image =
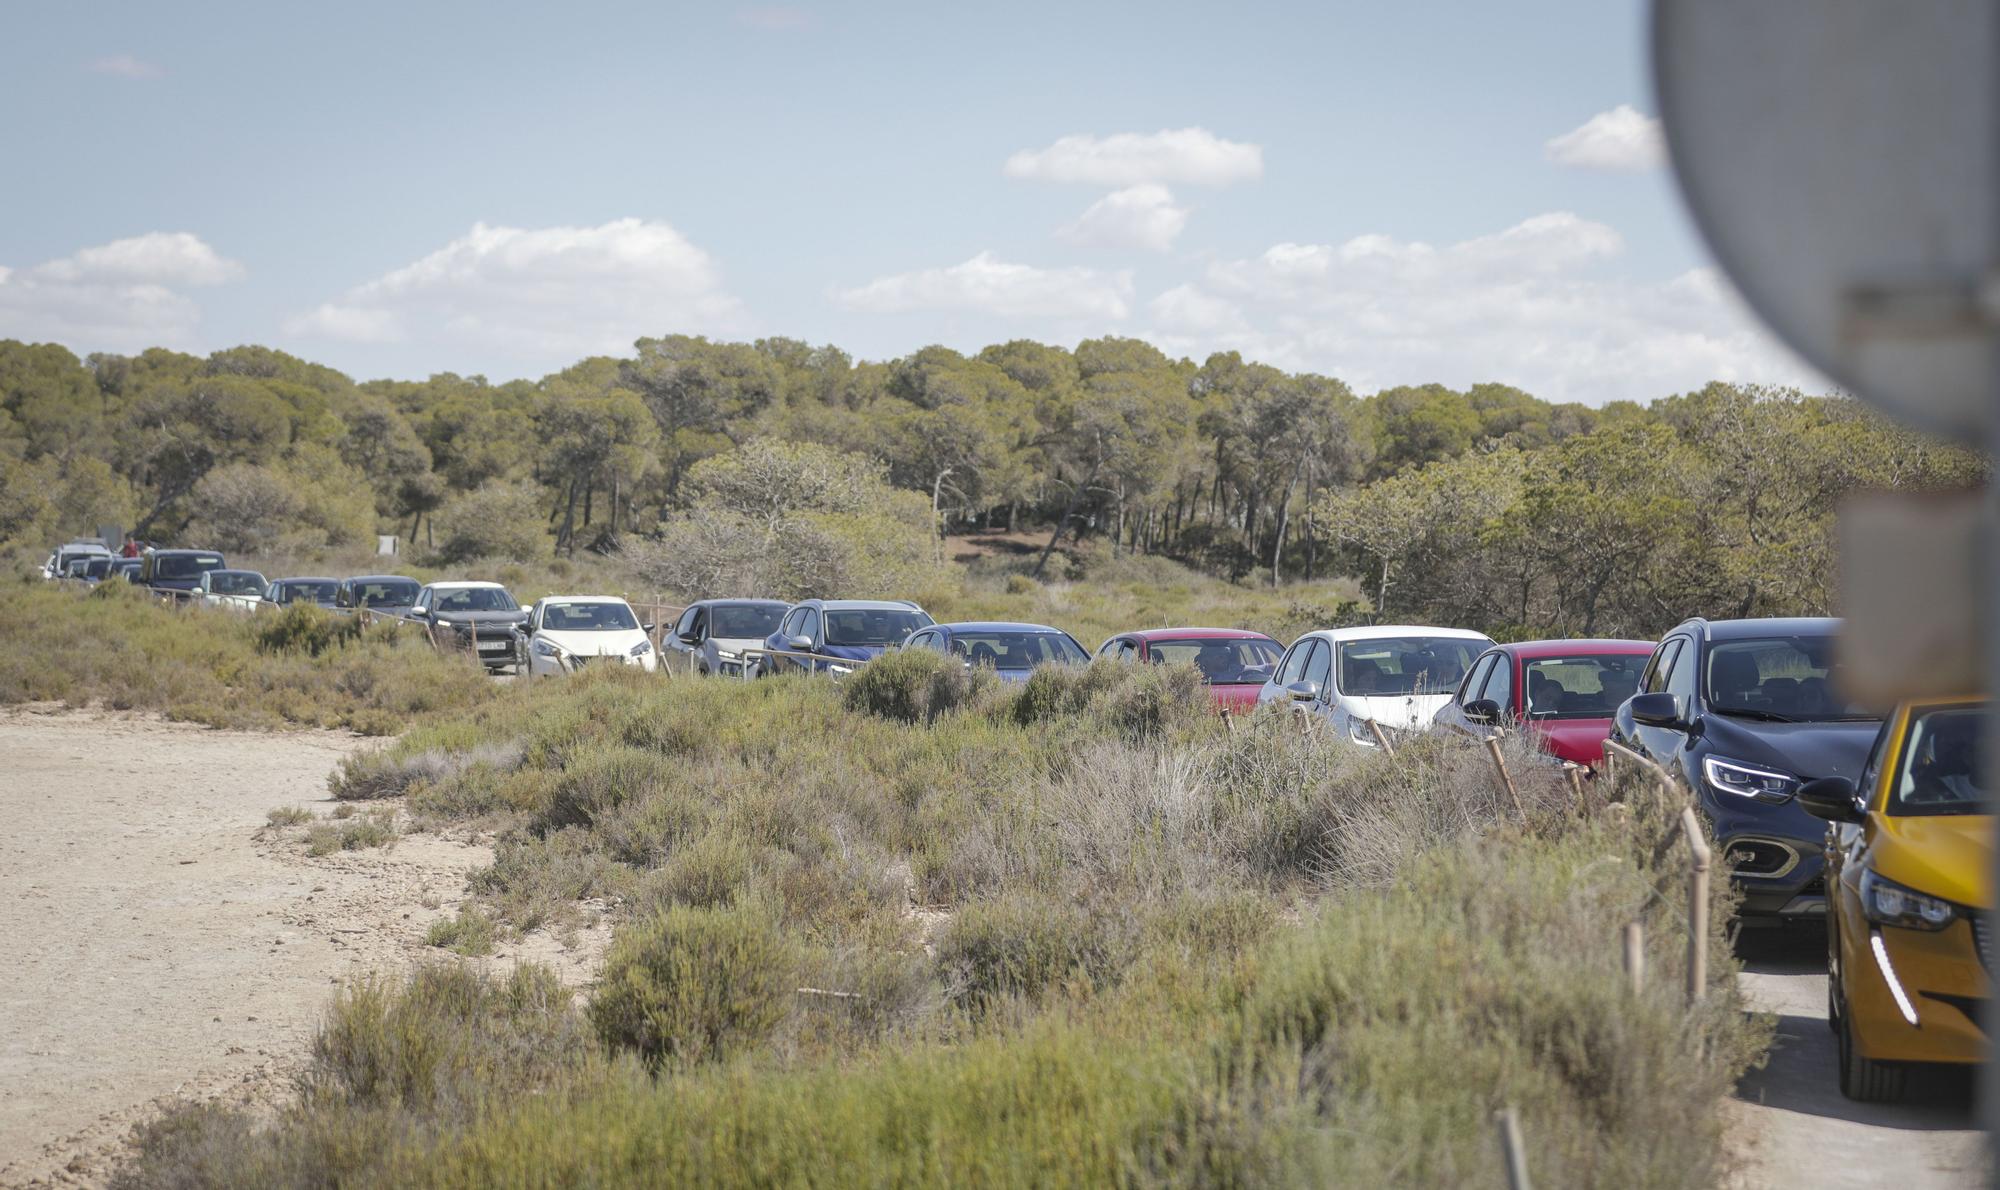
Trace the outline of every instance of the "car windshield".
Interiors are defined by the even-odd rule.
[[[542,615],[541,628],[547,631],[567,632],[572,631],[629,631],[638,629],[639,625],[632,611],[623,603],[565,602],[545,605]]]
[[[1281,654],[1281,650],[1275,641],[1259,638],[1198,638],[1151,642],[1148,651],[1149,660],[1157,664],[1194,664],[1210,684],[1260,684],[1269,679]]]
[[[1609,718],[1636,690],[1640,674],[1647,661],[1647,655],[1593,654],[1531,659],[1525,662],[1529,715],[1536,719]]]
[[[337,589],[337,584],[330,581],[321,582],[293,580],[280,584],[277,602],[286,603],[301,601],[323,603],[332,603]]]
[[[723,604],[711,606],[709,636],[714,638],[733,639],[765,639],[776,631],[786,609],[781,605],[740,605]]]
[[[993,630],[953,631],[949,650],[975,665],[985,665],[1002,670],[1028,670],[1045,663],[1082,663],[1088,660],[1087,654],[1065,634],[1053,631]]]
[[[88,559],[83,566],[83,573],[86,578],[101,578],[107,575],[111,569],[112,560],[108,556]]]
[[[1709,709],[1720,713],[1789,720],[1867,719],[1877,717],[1843,700],[1836,692],[1837,678],[1832,657],[1834,641],[1829,634],[1720,641],[1710,646],[1706,660],[1706,699]]]
[[[825,626],[825,644],[845,646],[884,646],[899,642],[916,629],[931,624],[930,618],[917,610],[899,609],[827,609],[824,614]]]
[[[213,593],[228,595],[260,594],[267,585],[267,580],[259,573],[247,571],[218,570],[210,573],[209,588]]]
[[[412,580],[385,580],[357,583],[354,588],[356,603],[364,607],[387,606],[407,606],[412,605],[419,590],[418,584]]]
[[[1450,693],[1462,679],[1471,662],[1489,643],[1482,640],[1441,637],[1396,637],[1347,641],[1339,644],[1339,689],[1347,695],[1369,696]]]
[[[1982,814],[1984,769],[1980,739],[1986,711],[1979,705],[1963,705],[1926,711],[1913,715],[1888,810],[1892,815],[1927,816]]]
[[[434,610],[445,614],[490,611],[516,611],[519,607],[505,589],[494,587],[472,587],[440,590],[435,593]]]
[[[154,575],[163,579],[184,579],[197,577],[202,573],[221,568],[225,560],[219,555],[184,554],[156,555],[154,562]]]

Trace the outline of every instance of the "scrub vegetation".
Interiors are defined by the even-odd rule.
[[[212,1106],[174,1111],[146,1129],[123,1184],[408,1185],[519,1184],[1498,1184],[1493,1108],[1519,1109],[1536,1179],[1551,1185],[1707,1186],[1716,1182],[1720,1099],[1765,1040],[1736,998],[1722,903],[1714,906],[1711,997],[1690,1010],[1679,991],[1685,948],[1673,813],[1642,786],[1594,789],[1582,806],[1561,776],[1509,742],[1521,805],[1499,788],[1484,750],[1443,737],[1410,739],[1393,757],[1302,732],[1280,712],[1225,724],[1187,671],[1113,666],[1041,673],[1021,687],[967,678],[939,658],[919,653],[876,666],[844,685],[802,675],[759,682],[674,682],[598,670],[424,724],[343,769],[335,792],[365,798],[395,788],[419,822],[482,822],[500,830],[494,865],[475,875],[473,901],[431,941],[473,951],[483,927],[504,933],[565,921],[588,897],[618,924],[600,979],[578,997],[532,966],[504,978],[446,964],[343,992],[330,1007],[295,1103],[265,1123]],[[1635,997],[1620,967],[1620,928],[1645,922],[1651,983]]]

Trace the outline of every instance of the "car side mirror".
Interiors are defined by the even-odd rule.
[[[1679,697],[1668,692],[1652,692],[1636,695],[1630,701],[1632,716],[1635,722],[1644,725],[1670,729],[1681,729],[1687,726],[1684,717]]]
[[[642,622],[640,627],[642,631],[650,637],[655,630],[656,626],[654,623],[646,623]]]
[[[1463,705],[1462,712],[1467,719],[1473,722],[1490,725],[1501,717],[1501,708],[1495,700],[1487,699],[1478,699]]]
[[[1866,815],[1858,801],[1855,784],[1846,777],[1830,776],[1808,781],[1801,785],[1796,796],[1801,807],[1813,816],[1837,823],[1860,823]]]
[[[787,648],[792,651],[807,652],[812,651],[814,647],[814,642],[811,637],[801,634],[796,634],[786,638]]]
[[[1318,683],[1307,680],[1300,680],[1289,685],[1285,688],[1292,701],[1307,702],[1316,700],[1320,693],[1320,688]]]
[[[701,644],[701,634],[697,631],[689,631],[676,634],[678,639],[685,644],[692,646],[697,646]]]

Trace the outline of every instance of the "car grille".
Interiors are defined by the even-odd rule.
[[[1990,972],[1991,968],[1991,938],[1990,915],[1985,913],[1968,914],[1973,933],[1977,952],[1983,968]]]

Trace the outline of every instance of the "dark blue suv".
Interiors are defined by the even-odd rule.
[[[1615,712],[1611,738],[1653,759],[1694,792],[1743,893],[1740,913],[1744,918],[1816,919],[1825,913],[1822,849],[1826,824],[1800,807],[1795,796],[1802,782],[1829,775],[1858,779],[1881,723],[1879,717],[1847,703],[1839,696],[1833,656],[1838,620],[1823,618],[1686,621],[1661,639],[1641,676],[1639,690]]]
[[[789,608],[779,626],[763,643],[774,654],[760,657],[755,674],[761,677],[783,672],[814,671],[843,674],[881,654],[885,649],[902,643],[912,632],[934,622],[915,602],[896,600],[838,600],[807,599]]]

